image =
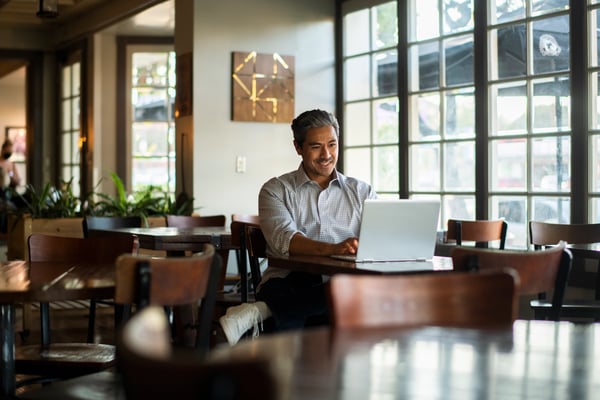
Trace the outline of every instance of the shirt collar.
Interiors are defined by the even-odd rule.
[[[301,162],[298,168],[295,173],[295,179],[296,187],[299,187],[303,185],[308,183],[313,182],[308,176],[305,171],[303,167]],[[329,186],[333,184],[340,186],[343,184],[343,175],[338,172],[336,167],[334,170],[334,178],[330,181]]]

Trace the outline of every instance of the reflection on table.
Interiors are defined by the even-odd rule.
[[[15,390],[15,367],[14,363],[15,341],[15,304],[25,302],[44,302],[68,300],[76,300],[96,298],[112,298],[114,294],[114,263],[99,263],[81,264],[45,262],[28,262],[28,269],[29,286],[20,285],[18,288],[7,286],[0,288],[0,339],[2,343],[0,350],[0,368],[2,372],[0,382],[0,395],[13,395]]]
[[[487,331],[432,327],[410,329],[349,331],[336,333],[326,328],[260,336],[257,340],[242,341],[237,346],[217,348],[212,354],[213,359],[240,359],[266,358],[271,362],[281,399],[367,399],[374,398],[531,399],[591,399],[600,391],[600,324],[578,325],[565,322],[535,321],[517,320],[512,330]]]
[[[269,266],[296,271],[300,271],[325,275],[333,275],[337,273],[380,274],[389,274],[412,273],[440,271],[448,271],[452,270],[452,259],[449,257],[434,256],[431,261],[382,262],[372,262],[358,263],[340,260],[325,256],[290,256],[286,257],[269,257],[268,262]]]

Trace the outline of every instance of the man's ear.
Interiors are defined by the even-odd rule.
[[[295,148],[298,155],[302,155],[302,149],[300,145],[299,145],[297,141],[294,140],[293,143]]]

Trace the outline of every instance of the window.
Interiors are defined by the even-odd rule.
[[[80,84],[81,63],[77,56],[77,60],[64,64],[62,68],[61,110],[60,137],[60,177],[63,182],[72,182],[72,188],[74,196],[79,196],[81,191],[80,184],[81,171],[80,162],[81,147],[83,143],[80,134],[80,103],[81,99]]]
[[[571,201],[586,203],[586,198],[572,198],[572,178],[588,166],[573,160],[572,83],[571,51],[570,2],[566,0],[420,0],[383,2],[350,0],[342,3],[344,76],[343,141],[344,172],[369,181],[380,194],[405,197],[439,197],[442,202],[441,223],[450,218],[505,218],[508,223],[507,247],[527,247],[527,220],[536,220],[566,223],[571,221]],[[600,194],[600,162],[597,155],[600,144],[600,114],[597,105],[600,64],[597,50],[598,4],[588,6],[590,54],[589,75],[592,88],[589,102],[594,113],[590,130],[591,165],[597,166],[592,171],[590,219],[599,222]],[[382,136],[378,104],[382,99],[396,114],[395,124]],[[384,70],[376,60],[385,59],[380,53],[393,56]],[[392,76],[391,71],[406,71],[406,76]],[[383,17],[386,12],[402,18]]]
[[[344,70],[345,74],[343,139],[344,173],[371,182],[380,195],[395,194],[399,191],[398,176],[399,172],[398,133],[397,60],[398,28],[396,2],[391,1],[366,9],[349,12],[344,19]]]
[[[140,46],[130,46],[130,72],[129,105],[130,155],[131,187],[134,191],[149,184],[160,187],[166,192],[174,194],[175,190],[175,127],[174,112],[175,90],[175,54],[171,46]]]

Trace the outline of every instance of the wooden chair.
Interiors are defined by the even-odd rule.
[[[252,282],[254,293],[256,291],[260,283],[262,274],[261,273],[260,264],[261,260],[267,258],[266,249],[266,240],[260,227],[253,225],[245,225],[245,232],[246,242],[251,273]]]
[[[15,356],[16,371],[20,374],[41,376],[45,379],[56,379],[73,377],[106,369],[114,365],[114,347],[109,345],[88,343],[51,343],[50,326],[50,303],[40,303],[41,345],[30,345],[18,347]],[[93,261],[104,263],[113,263],[119,255],[132,253],[136,248],[136,240],[135,236],[84,238],[60,237],[41,234],[32,234],[28,239],[28,249],[30,262],[57,262],[76,263]],[[22,386],[32,381],[24,380],[18,384]],[[73,360],[72,354],[77,354],[77,359]]]
[[[226,216],[224,215],[194,216],[180,215],[167,215],[166,220],[167,226],[179,227],[183,228],[200,227],[206,227],[225,226],[226,222]]]
[[[549,319],[557,321],[559,319],[568,277],[571,267],[571,255],[563,242],[554,247],[543,251],[520,251],[488,249],[480,249],[468,247],[456,247],[452,252],[453,267],[455,271],[479,271],[496,270],[504,268],[511,268],[517,271],[520,278],[519,295],[538,295],[539,299],[544,299],[546,293],[552,292],[552,299],[548,308],[544,313],[537,312],[536,308],[537,300],[533,300],[530,304],[534,309],[536,319]]]
[[[214,400],[231,399],[252,399],[275,400],[276,396],[276,387],[269,363],[266,359],[232,360],[207,361],[197,355],[171,348],[168,335],[168,325],[160,308],[148,307],[137,314],[125,325],[119,344],[119,363],[122,373],[124,392],[128,400],[143,400],[155,398],[169,398],[174,396],[178,399],[210,399]]]
[[[553,246],[562,240],[570,244],[587,244],[600,242],[600,223],[584,224],[561,224],[536,221],[529,221],[529,232],[530,244],[537,250]],[[574,268],[569,279],[568,286],[575,288],[594,288],[594,298],[588,300],[579,298],[564,300],[561,314],[562,318],[583,318],[600,320],[600,260],[597,260],[597,268],[595,272],[589,272],[582,268]],[[545,312],[550,306],[549,302],[539,301],[534,308],[537,312]],[[585,258],[574,259],[573,263],[585,263]]]
[[[82,222],[83,234],[85,238],[90,237],[90,231],[92,231],[91,235],[95,236],[100,235],[92,232],[95,230],[134,227],[142,227],[142,218],[139,216],[85,216]],[[97,303],[113,306],[114,304],[110,301],[91,299],[89,307],[88,326],[88,333],[87,342],[91,344],[94,340]]]
[[[84,216],[82,223],[84,237],[89,237],[90,233],[89,230],[95,230],[110,229],[132,227],[142,227],[142,218],[139,216]]]
[[[192,327],[196,329],[195,346],[201,354],[208,350],[215,303],[215,297],[221,266],[221,257],[215,253],[214,246],[210,244],[206,244],[203,252],[189,257],[170,257],[162,258],[143,256],[124,255],[119,257],[116,262],[115,293],[115,303],[123,305],[136,304],[138,310],[148,305],[173,306],[185,306],[194,312],[198,304],[197,313],[197,319]],[[121,322],[127,320],[126,315]]]
[[[464,241],[475,242],[476,247],[487,247],[488,243],[494,241],[499,241],[499,249],[504,249],[506,240],[507,228],[507,223],[503,220],[463,220],[449,219],[447,222],[447,240],[452,241],[456,241],[456,244],[460,246]]]
[[[248,280],[248,241],[246,235],[246,226],[254,226],[259,227],[259,215],[232,214],[230,226],[231,234],[231,246],[235,248],[236,258],[240,279],[240,295],[234,294],[227,294],[223,295],[221,300],[223,304],[229,303],[233,305],[243,302],[253,301],[253,296],[249,295]],[[251,282],[254,282],[254,277],[251,275]]]
[[[511,326],[516,316],[518,275],[509,269],[478,274],[461,272],[382,276],[341,274],[331,277],[329,293],[332,320],[334,328],[382,328],[386,327],[431,325],[476,328],[490,328]]]

